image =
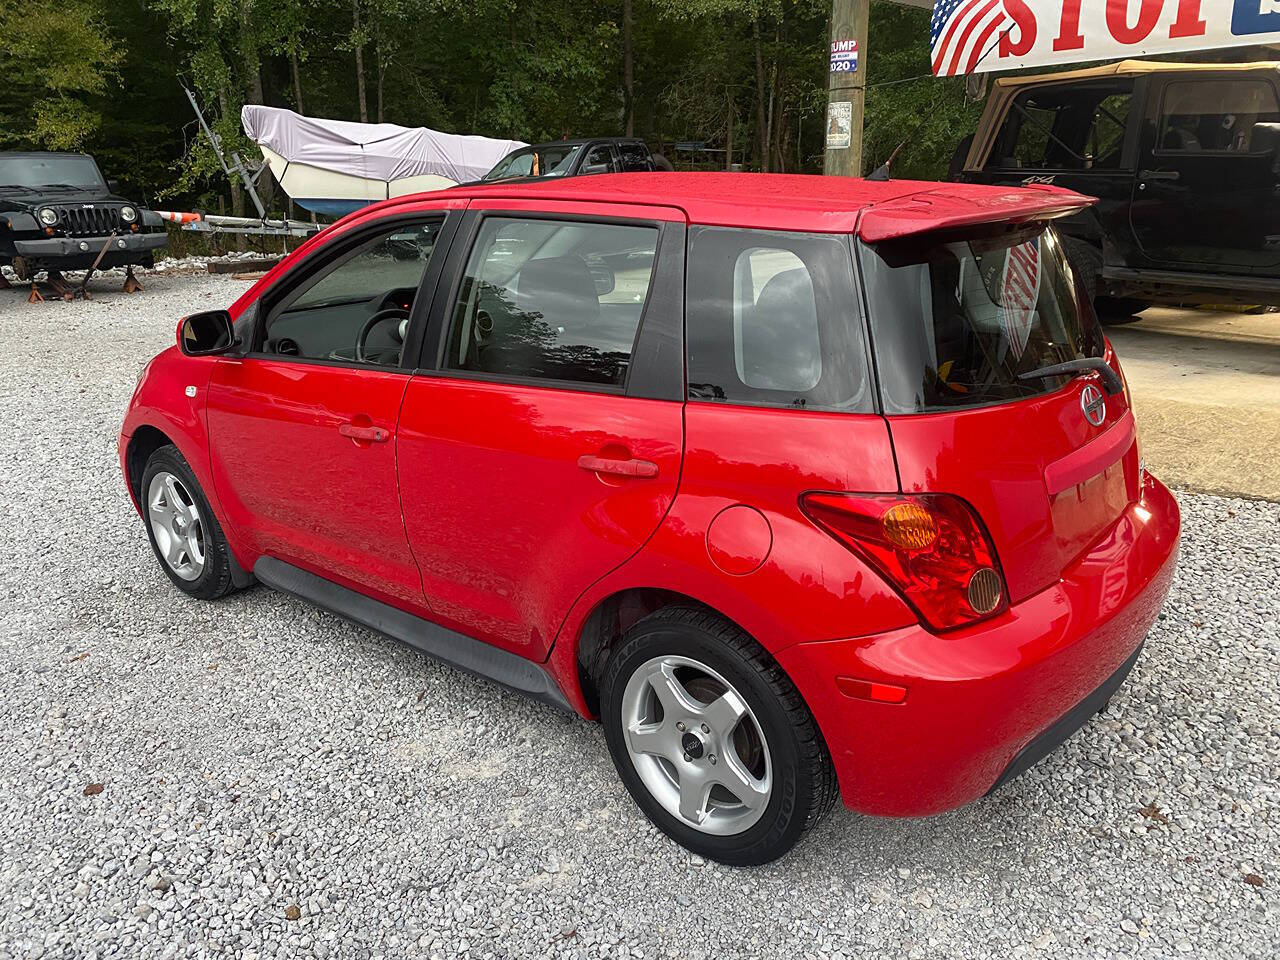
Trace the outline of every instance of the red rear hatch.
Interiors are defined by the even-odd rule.
[[[1095,544],[1139,493],[1139,454],[1126,391],[1108,395],[1104,378],[1095,371],[1041,375],[1043,368],[1068,361],[1105,362],[1120,370],[1090,308],[1079,295],[1056,233],[1043,223],[997,225],[891,239],[861,249],[884,412],[890,426],[903,493],[944,493],[961,497],[974,508],[991,537],[1013,604],[1053,583],[1073,561]]]

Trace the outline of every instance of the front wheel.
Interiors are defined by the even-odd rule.
[[[608,661],[601,686],[602,719],[614,766],[638,805],[660,830],[694,852],[730,865],[757,865],[781,857],[830,810],[836,795],[836,782],[826,746],[806,705],[787,676],[757,643],[731,624],[706,611],[677,606],[659,611],[633,625]]]
[[[175,446],[167,445],[156,450],[148,460],[141,479],[140,500],[150,542],[161,567],[173,583],[186,593],[201,599],[217,599],[233,590],[229,549],[218,523],[190,467]]]

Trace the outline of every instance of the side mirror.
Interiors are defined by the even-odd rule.
[[[597,297],[607,295],[614,291],[616,284],[616,276],[613,270],[606,264],[593,264],[588,266],[596,288]]]
[[[108,191],[114,194],[118,194],[120,190],[120,182],[115,179],[109,179],[107,182]]]
[[[179,348],[186,356],[208,356],[226,354],[237,344],[231,316],[227,310],[214,310],[196,313],[183,318],[179,324],[177,338]]]
[[[589,175],[609,173],[609,163],[590,163],[583,166],[580,171],[580,175]]]

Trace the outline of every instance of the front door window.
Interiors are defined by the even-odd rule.
[[[261,349],[265,353],[316,360],[325,360],[385,367],[399,367],[410,315],[425,269],[433,253],[442,220],[437,217],[420,223],[397,224],[340,257],[268,315]]]
[[[1175,81],[1166,86],[1161,111],[1158,150],[1168,153],[1248,153],[1258,149],[1274,150],[1280,137],[1280,108],[1275,89],[1268,81],[1256,79]]]

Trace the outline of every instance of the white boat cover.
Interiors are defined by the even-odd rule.
[[[339,173],[385,183],[425,175],[441,176],[458,184],[482,178],[504,155],[522,146],[524,142],[443,133],[423,127],[409,128],[387,123],[372,124],[305,117],[287,109],[248,104],[242,108],[242,123],[247,136],[261,146],[265,146],[292,163],[296,162]]]

